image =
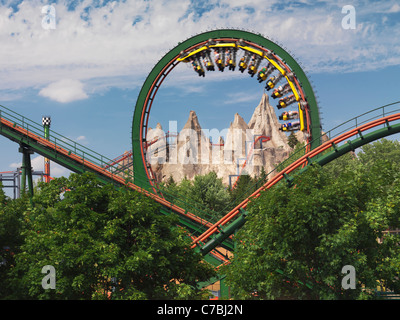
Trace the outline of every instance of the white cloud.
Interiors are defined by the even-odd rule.
[[[75,139],[78,141],[82,141],[86,140],[86,137],[84,136],[79,136]]]
[[[17,100],[23,96],[21,93],[17,92],[11,92],[7,91],[1,92],[0,90],[0,101],[10,101]]]
[[[67,176],[70,174],[70,171],[54,162],[50,161],[50,173],[51,177],[56,178],[56,177]],[[40,172],[44,172],[44,157],[39,155],[35,157],[32,157],[31,162],[32,167],[34,171]],[[12,163],[8,166],[13,169],[21,168],[22,166],[22,162],[18,163]]]
[[[400,33],[399,22],[382,24],[382,18],[378,10],[396,12],[400,9],[396,1],[387,1],[384,8],[371,1],[363,5],[355,5],[357,16],[357,30],[342,30],[341,25],[341,5],[326,1],[315,2],[303,1],[282,9],[282,1],[274,0],[269,1],[261,0],[244,1],[210,0],[200,9],[193,9],[194,5],[201,7],[197,2],[186,0],[175,1],[161,0],[134,0],[122,2],[111,1],[102,6],[94,6],[90,0],[79,1],[74,10],[69,9],[70,1],[55,3],[57,21],[55,30],[42,29],[42,1],[33,0],[21,2],[15,12],[6,5],[0,5],[0,42],[2,46],[0,53],[0,90],[16,90],[22,88],[42,88],[63,79],[74,79],[86,84],[85,91],[77,85],[72,92],[54,96],[48,86],[41,94],[58,101],[70,101],[75,98],[81,99],[86,97],[86,93],[98,92],[113,86],[140,87],[148,73],[159,59],[179,42],[197,33],[216,28],[245,28],[278,40],[297,55],[308,71],[318,70],[322,72],[372,69],[400,63]],[[384,50],[376,56],[377,49]]]
[[[88,144],[88,140],[86,136],[80,135],[82,136],[79,136],[75,139],[79,144],[86,145]]]
[[[22,166],[22,162],[18,163],[12,163],[8,166],[11,167],[9,168],[16,169]]]
[[[88,96],[83,89],[83,85],[80,81],[76,80],[68,79],[64,79],[50,84],[46,87],[39,91],[39,95],[61,103],[66,103],[71,102],[76,100],[80,100],[88,98]]]
[[[400,5],[397,3],[395,3],[389,10],[388,12],[391,13],[395,13],[400,12]]]

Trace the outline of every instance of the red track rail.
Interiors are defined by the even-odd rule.
[[[241,168],[241,170],[239,173],[239,175],[236,180],[232,188],[233,189],[235,188],[238,182],[240,176],[243,170],[247,164],[248,159],[250,158],[254,149],[255,144],[260,140],[262,140],[262,142],[265,142],[270,141],[270,137],[262,135],[258,137],[257,137],[255,141],[253,142],[252,147],[249,153],[246,158],[246,159]]]
[[[179,62],[176,61],[180,56],[180,54],[175,57],[167,64],[164,67],[152,83],[145,99],[144,105],[146,106],[143,110],[140,123],[140,130],[142,137],[140,141],[141,151],[141,157],[143,162],[147,177],[151,184],[155,183],[154,175],[152,171],[151,166],[147,166],[144,154],[145,145],[147,138],[147,132],[149,117],[153,102],[159,88],[167,76],[176,66]],[[310,129],[310,117],[308,107],[305,107],[304,111],[306,115],[307,131],[308,135],[307,142],[311,142]],[[305,96],[301,86],[296,77],[295,78],[295,84],[302,100],[305,101]],[[280,62],[286,71],[291,72],[291,70],[285,62],[272,52],[270,52],[276,60]],[[185,52],[189,52],[206,44],[209,41],[202,41],[186,49]],[[264,52],[268,52],[269,50],[249,41],[245,40],[246,45],[251,45]],[[231,38],[224,38],[220,39],[213,39],[217,41],[221,40],[226,41],[236,41],[239,39]],[[307,151],[309,151],[310,145],[307,146]],[[155,188],[153,187],[154,192],[156,192]]]
[[[207,227],[212,227],[211,223],[173,204],[161,197],[135,185],[130,182],[126,182],[125,179],[108,171],[104,168],[88,161],[58,146],[54,143],[35,134],[3,118],[0,118],[1,124],[6,126],[13,130],[18,132],[23,135],[52,150],[79,163],[88,168],[121,184],[126,186],[147,196],[164,206],[198,223]],[[225,264],[228,260],[223,256],[214,250],[210,253]]]
[[[109,167],[113,166],[132,156],[132,150],[130,150],[115,158],[109,163],[103,167],[106,169]],[[161,139],[157,138],[151,141],[146,144],[146,148],[147,148]],[[175,137],[178,135],[176,134],[171,134],[167,133],[166,135],[161,138],[162,139],[166,139],[170,137]]]
[[[80,157],[58,146],[54,143],[35,134],[3,118],[0,118],[1,124],[5,125],[11,129],[18,132],[23,135],[35,141],[40,144],[45,146],[54,151],[81,164],[86,167],[121,184],[129,187],[148,196],[164,206],[170,208],[174,211],[177,212],[198,223],[211,228],[212,224],[205,220],[171,203],[163,198],[137,186],[130,182],[126,182],[125,179],[119,176],[108,171],[104,168]]]
[[[246,208],[250,199],[259,197],[262,191],[270,188],[284,178],[284,174],[288,174],[307,163],[309,159],[346,140],[362,132],[393,121],[400,120],[400,112],[392,115],[386,116],[350,130],[322,144],[318,147],[309,152],[288,166],[252,194],[217,222],[218,223],[212,224],[201,218],[173,204],[161,197],[137,186],[130,182],[126,182],[124,178],[118,176],[97,165],[90,162],[58,146],[54,143],[35,134],[1,117],[0,122],[11,129],[64,156],[79,163],[88,168],[119,183],[137,191],[153,199],[164,206],[169,208],[176,212],[181,214],[194,221],[209,228],[206,232],[193,240],[193,247],[209,238],[213,233],[220,232],[217,230],[238,215],[240,209]]]
[[[132,156],[132,150],[131,150],[119,156],[114,159],[108,164],[105,167],[104,165],[104,169],[108,169],[107,168],[115,165],[126,159],[131,156]]]
[[[222,218],[205,232],[194,240],[192,247],[194,247],[201,242],[205,242],[212,234],[219,232],[219,228],[229,222],[239,214],[240,210],[246,208],[250,200],[250,199],[260,197],[261,192],[272,187],[288,174],[307,163],[309,159],[329,149],[335,145],[360,133],[386,123],[400,119],[400,113],[396,113],[370,122],[350,130],[322,144],[318,147],[309,152],[285,168],[267,182]]]

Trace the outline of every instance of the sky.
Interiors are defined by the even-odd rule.
[[[0,0],[0,104],[40,124],[43,115],[50,115],[52,119],[51,129],[109,158],[114,158],[131,148],[131,128],[134,109],[141,86],[154,65],[170,50],[180,42],[199,33],[220,28],[235,28],[262,34],[288,50],[302,66],[310,80],[316,93],[324,131],[328,130],[347,120],[374,108],[400,100],[400,4],[399,0],[321,1],[304,0],[298,1],[268,0],[191,0],[61,1],[16,1]],[[244,73],[211,73],[200,79],[188,65],[180,64],[166,79],[155,100],[150,119],[151,125],[162,122],[164,131],[166,120],[178,120],[178,127],[183,127],[190,110],[195,110],[203,128],[221,130],[228,127],[237,111],[247,122],[261,99],[265,87]],[[18,145],[0,136],[0,172],[14,170],[21,164],[22,155],[18,153]],[[52,163],[53,177],[68,175],[69,171]],[[32,159],[34,169],[43,171],[43,158],[35,154]],[[51,5],[52,11],[43,11],[46,5]],[[53,19],[44,24],[45,15]],[[352,5],[353,12],[345,10]]]

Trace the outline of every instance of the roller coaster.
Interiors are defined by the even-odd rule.
[[[231,187],[232,189],[236,188],[236,186],[239,180],[239,177],[243,174],[248,163],[252,160],[253,152],[258,142],[262,147],[262,143],[265,142],[270,141],[270,137],[264,135],[260,135],[252,139],[254,140],[251,144],[250,150],[246,153],[246,157],[244,162],[240,168],[240,171],[239,168],[239,163],[237,164],[238,168],[237,177],[234,183]]]
[[[44,135],[42,125],[26,118],[6,107],[0,106],[0,134],[18,144],[23,157],[23,174],[27,176],[30,195],[33,191],[30,155],[34,152],[76,173],[93,172],[101,183],[111,183],[118,187],[125,186],[152,198],[161,205],[160,213],[167,215],[178,215],[180,226],[184,227],[192,240],[192,249],[197,250],[203,254],[205,260],[217,267],[229,263],[229,257],[226,252],[234,252],[234,235],[246,222],[246,208],[250,201],[281,181],[291,185],[295,175],[301,174],[313,164],[324,165],[345,154],[375,140],[400,132],[400,101],[377,108],[352,119],[326,133],[322,133],[319,112],[316,99],[308,78],[298,63],[282,47],[261,35],[241,30],[223,29],[198,34],[180,43],[161,58],[148,75],[137,98],[132,123],[132,150],[117,158],[110,159],[71,140],[53,131]],[[189,63],[199,76],[206,78],[206,73],[211,72],[235,71],[236,67],[242,74],[246,69],[251,78],[257,74],[258,86],[266,81],[265,90],[272,91],[272,98],[280,98],[277,109],[296,106],[295,110],[285,112],[278,118],[285,121],[295,119],[297,123],[282,123],[282,131],[299,130],[303,132],[306,140],[305,146],[282,163],[265,177],[258,188],[232,209],[221,215],[187,199],[182,199],[162,188],[158,185],[148,160],[148,147],[157,140],[148,140],[148,127],[151,107],[158,91],[164,80],[179,63]],[[132,165],[121,168],[121,161],[131,161]],[[200,285],[206,285],[218,279],[211,279],[209,283]],[[260,140],[270,138],[263,136]]]

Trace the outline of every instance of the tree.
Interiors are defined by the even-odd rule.
[[[100,185],[92,174],[72,174],[69,179],[64,178],[54,179],[51,183],[39,185],[41,191],[34,196],[33,201],[35,205],[31,211],[25,211],[23,218],[25,226],[24,231],[25,240],[15,258],[16,265],[13,271],[14,295],[19,298],[34,299],[161,299],[200,298],[204,294],[196,286],[197,282],[209,279],[214,273],[212,267],[202,262],[202,256],[190,249],[191,241],[185,232],[177,226],[178,220],[172,216],[164,216],[159,213],[159,205],[149,198],[137,192],[127,189],[117,190],[111,185]],[[41,270],[44,265],[54,266],[56,273],[56,290],[43,290],[41,283],[43,276]]]
[[[2,182],[0,180],[0,206],[5,204],[6,202],[7,197],[6,196],[4,191],[3,188]]]
[[[299,142],[294,132],[292,131],[289,136],[288,139],[288,144],[292,149],[295,148],[295,147]]]
[[[374,297],[373,293],[379,283],[398,292],[400,288],[399,278],[400,258],[399,236],[385,232],[391,227],[400,228],[400,175],[398,171],[391,171],[390,179],[387,178],[388,170],[395,161],[379,161],[368,156],[368,167],[363,164],[368,154],[375,154],[371,148],[363,149],[366,157],[360,155],[360,160],[346,158],[342,164],[328,165],[323,168],[312,166],[304,173],[295,178],[295,188],[289,188],[283,183],[262,193],[260,197],[251,201],[246,225],[237,234],[238,244],[232,264],[224,269],[234,297],[268,299],[286,298],[305,299],[361,299]],[[356,290],[342,288],[342,268],[347,265],[353,266],[356,271]],[[393,148],[388,148],[390,152],[394,152]]]
[[[374,182],[370,183],[377,188],[376,192],[384,192],[384,194],[390,189],[392,185],[400,166],[400,142],[384,139],[382,139],[373,143],[365,145],[358,154],[359,163],[368,171],[370,179]]]
[[[282,161],[281,163],[275,164],[275,172],[279,172],[288,166],[292,163],[293,163],[300,158],[305,155],[306,151],[306,148],[304,143],[297,143],[292,150],[291,150],[287,159]]]
[[[218,178],[216,173],[212,171],[210,173],[203,175],[199,175],[194,178],[192,186],[189,191],[189,197],[205,205],[212,210],[217,212],[223,209],[229,200],[229,194],[222,182],[222,179]]]
[[[231,200],[231,204],[229,209],[233,209],[234,207],[240,203],[245,199],[253,192],[255,191],[256,187],[257,178],[253,179],[252,179],[250,175],[240,175],[235,186],[235,188],[229,189]]]
[[[173,177],[170,175],[166,183],[166,186],[169,187],[176,187],[177,185]]]
[[[28,206],[28,202],[26,198],[23,198],[14,200],[8,199],[0,203],[0,284],[0,299],[8,296],[14,291],[14,284],[10,278],[10,273],[15,266],[15,254],[20,251],[20,247],[24,241],[24,237],[22,233],[23,220],[22,217]]]
[[[262,165],[260,172],[259,179],[264,180],[267,176],[267,174],[264,167]]]
[[[358,156],[362,164],[367,165],[374,163],[381,162],[387,162],[398,167],[400,164],[400,142],[395,140],[382,139],[372,143],[364,145],[361,149],[361,151]]]
[[[200,210],[192,212],[206,219],[218,218],[222,216],[224,212],[221,213],[229,202],[230,198],[229,192],[222,182],[222,179],[218,178],[216,173],[212,171],[204,175],[198,175],[192,180],[190,180],[185,177],[178,185],[170,184],[166,184],[165,186],[168,198],[167,199],[183,206],[188,206],[189,211],[192,207]]]

